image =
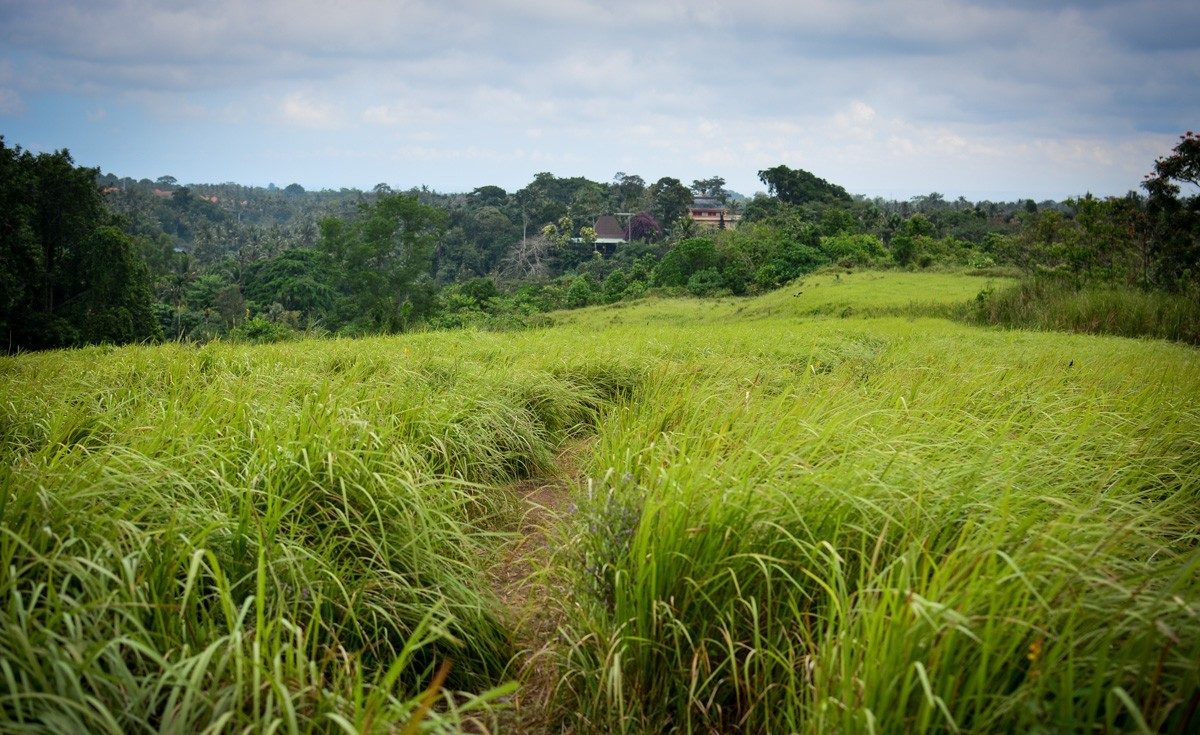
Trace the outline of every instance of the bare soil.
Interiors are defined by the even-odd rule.
[[[551,702],[556,676],[552,653],[560,621],[562,598],[568,592],[549,570],[550,551],[549,542],[559,521],[568,509],[571,484],[578,481],[578,459],[587,445],[583,440],[568,444],[557,457],[554,475],[525,480],[509,488],[524,506],[517,537],[490,573],[493,589],[503,604],[506,621],[514,631],[520,651],[514,664],[515,674],[521,684],[511,703],[514,707],[500,716],[498,732],[540,735],[556,731]]]

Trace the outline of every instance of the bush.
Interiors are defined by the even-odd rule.
[[[755,275],[755,285],[762,290],[769,290],[775,288],[781,284],[784,280],[777,266],[771,262],[758,269]]]
[[[590,305],[595,299],[595,294],[591,284],[585,277],[576,277],[567,289],[565,296],[565,306],[568,308],[580,308]]]
[[[706,296],[715,294],[723,288],[724,284],[724,279],[720,271],[714,268],[710,268],[698,272],[691,276],[687,284],[687,288],[689,292],[696,296]]]
[[[876,236],[865,234],[851,234],[843,232],[833,236],[829,236],[820,238],[820,248],[830,260],[844,266],[865,266],[884,262],[889,259],[888,253],[883,244]]]
[[[640,298],[646,294],[647,290],[647,286],[644,281],[636,280],[629,283],[622,295],[622,300],[630,300]]]
[[[604,282],[603,293],[605,303],[613,303],[621,299],[628,285],[627,277],[624,271],[618,269],[611,272]]]
[[[716,268],[719,259],[713,241],[707,238],[691,238],[680,242],[664,256],[654,271],[654,286],[685,286],[693,275],[703,270]]]
[[[257,316],[235,327],[229,331],[228,336],[232,341],[258,344],[279,342],[293,339],[298,335],[295,331],[286,325],[270,321],[263,317]]]

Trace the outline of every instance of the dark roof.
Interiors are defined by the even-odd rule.
[[[620,225],[615,217],[611,215],[605,215],[597,218],[594,228],[598,239],[615,239],[626,240],[626,235],[625,230]]]
[[[693,209],[726,209],[725,205],[719,198],[713,197],[695,197],[691,207]]]

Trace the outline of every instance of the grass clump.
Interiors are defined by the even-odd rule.
[[[1096,284],[1077,287],[1047,278],[1025,280],[1002,290],[982,292],[977,302],[976,319],[982,323],[1008,327],[1121,335],[1129,337],[1148,337],[1200,344],[1200,293],[1196,289],[1180,292],[1152,291],[1110,284]]]

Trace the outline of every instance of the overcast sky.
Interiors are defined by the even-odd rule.
[[[488,183],[518,189],[540,170],[607,181],[618,171],[685,180],[721,174],[743,194],[760,189],[756,171],[781,163],[810,170],[856,193],[902,198],[934,191],[972,199],[1059,198],[1082,193],[1119,194],[1136,187],[1156,156],[1167,153],[1184,130],[1200,127],[1200,1],[1138,0],[1104,2],[970,1],[636,0],[347,1],[245,0],[82,2],[0,0],[0,132],[9,143],[40,151],[68,147],[79,163],[138,178],[172,174],[184,182],[299,183],[308,188],[427,185],[441,191],[464,191]]]

